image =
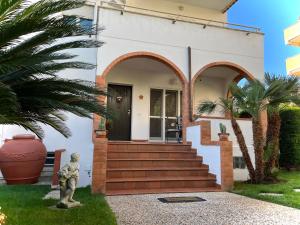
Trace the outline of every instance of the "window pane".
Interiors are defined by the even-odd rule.
[[[161,140],[162,134],[162,119],[160,118],[150,118],[150,137],[153,138],[160,138]]]
[[[162,114],[163,92],[162,90],[155,89],[151,89],[150,104],[150,116],[162,116]]]
[[[166,134],[170,140],[170,138],[176,138],[176,132],[175,132],[171,130],[177,129],[176,122],[177,124],[177,119],[166,119],[165,124],[166,122],[165,128],[166,126]]]
[[[177,93],[179,92],[175,91],[168,91],[170,90],[166,91],[166,117],[176,117],[177,115],[177,103],[178,105],[177,98]]]
[[[80,18],[80,24],[84,29],[89,30],[91,31],[93,26],[93,20],[90,19]]]

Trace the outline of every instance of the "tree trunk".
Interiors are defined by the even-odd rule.
[[[262,126],[259,118],[254,118],[253,116],[252,120],[253,126],[253,140],[254,144],[255,160],[255,177],[256,183],[261,183],[264,179],[264,147],[265,143],[264,142],[264,138]]]
[[[241,151],[246,165],[248,169],[251,181],[251,182],[255,182],[255,171],[252,163],[251,160],[245,140],[239,125],[235,119],[231,117],[231,122],[233,130],[235,134]]]
[[[270,155],[268,160],[266,164],[266,175],[267,175],[271,174],[273,169],[276,167],[276,163],[278,162],[279,150],[280,130],[281,124],[281,120],[279,112],[273,112],[268,118],[268,123],[267,140],[266,147],[271,150],[270,151]]]

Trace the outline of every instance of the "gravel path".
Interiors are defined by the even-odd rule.
[[[174,194],[145,195],[121,196],[110,196],[106,198],[116,215],[119,225],[296,225],[300,225],[300,210],[252,199],[234,194],[228,193],[218,192],[216,193],[196,193]],[[171,196],[197,196],[207,200],[206,202],[188,203],[162,203],[156,199],[158,198]]]

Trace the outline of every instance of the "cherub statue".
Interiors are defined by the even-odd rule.
[[[79,154],[75,153],[74,152],[71,156],[71,158],[70,163],[69,163],[62,167],[58,173],[59,182],[60,188],[60,201],[57,205],[57,208],[71,208],[73,207],[80,206],[80,202],[75,201],[73,198],[79,178],[79,158],[80,158]]]

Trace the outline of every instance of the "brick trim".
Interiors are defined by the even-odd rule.
[[[52,178],[52,186],[57,186],[59,183],[57,173],[59,172],[61,164],[61,159],[62,153],[66,151],[65,149],[58,149],[60,150],[55,150],[54,157],[54,166]]]
[[[92,179],[92,193],[98,193],[105,194],[106,192],[106,181],[107,161],[108,142],[107,138],[95,138],[94,141],[94,151],[93,158]]]

